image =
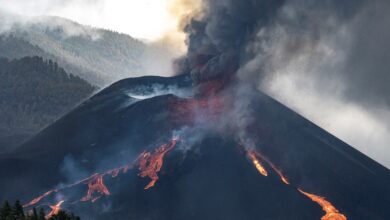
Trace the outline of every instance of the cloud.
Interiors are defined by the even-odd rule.
[[[96,27],[108,29],[131,35],[132,37],[149,40],[158,40],[169,32],[176,32],[179,19],[175,16],[181,14],[172,13],[171,5],[174,4],[177,6],[184,5],[185,0],[145,0],[141,1],[137,0],[69,0],[65,1],[59,0],[38,0],[34,1],[24,0],[11,1],[7,0],[0,0],[0,10],[9,13],[19,15],[23,17],[40,16],[58,16],[70,19],[79,23]]]

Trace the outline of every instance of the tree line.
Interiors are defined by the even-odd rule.
[[[0,150],[11,150],[18,146],[33,136],[38,132],[58,119],[91,95],[96,88],[84,80],[72,74],[68,73],[55,62],[38,57],[25,57],[17,60],[9,60],[5,58],[0,58]]]
[[[43,208],[38,209],[34,208],[30,211],[26,213],[25,213],[24,209],[19,200],[17,200],[12,207],[8,201],[5,201],[0,209],[0,220],[80,220],[80,217],[76,216],[72,213],[69,213],[62,210],[60,211],[56,214],[47,219],[46,216],[47,214]]]

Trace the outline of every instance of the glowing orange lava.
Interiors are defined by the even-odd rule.
[[[329,201],[325,200],[325,198],[312,194],[306,192],[300,189],[297,190],[309,198],[313,201],[319,204],[326,213],[321,219],[322,220],[347,220],[346,216],[340,213],[339,212]]]
[[[40,196],[34,199],[28,203],[24,205],[23,206],[23,207],[27,207],[35,205],[38,203],[44,198],[57,191],[55,190],[50,190]]]
[[[59,202],[55,205],[49,207],[52,209],[45,217],[47,219],[48,219],[54,215],[57,215],[61,209],[61,205],[65,202],[63,200]]]
[[[268,173],[261,163],[259,159],[257,157],[256,152],[252,151],[248,151],[247,154],[249,158],[252,162],[253,164],[259,172],[261,174],[264,176],[268,176]]]
[[[154,186],[157,181],[159,178],[157,174],[161,169],[163,165],[163,162],[165,154],[174,148],[176,144],[177,140],[174,139],[169,145],[165,144],[162,145],[158,148],[152,153],[146,151],[142,153],[139,159],[139,169],[140,171],[139,176],[143,177],[149,177],[151,180],[148,185],[143,188],[146,190]]]
[[[155,153],[144,152],[133,162],[117,168],[113,169],[100,173],[93,174],[93,175],[68,185],[63,186],[59,188],[52,189],[37,197],[32,200],[24,205],[22,206],[26,208],[37,205],[44,199],[48,199],[52,194],[57,193],[70,188],[75,187],[81,184],[88,184],[88,189],[86,195],[76,201],[87,202],[95,202],[103,196],[109,196],[110,192],[107,187],[104,183],[104,178],[109,176],[112,178],[116,178],[118,175],[127,173],[131,169],[138,165],[141,171],[139,175],[142,177],[146,177],[147,176],[153,180],[144,188],[147,189],[153,186],[158,179],[157,173],[160,171],[163,164],[163,159],[166,153],[173,149],[179,139],[173,138],[170,144],[166,144],[162,145],[153,152]],[[59,206],[66,201],[62,201],[58,206]],[[55,208],[52,208],[54,212]]]
[[[106,196],[110,195],[110,193],[108,189],[105,185],[103,179],[104,175],[100,174],[95,174],[92,179],[88,182],[88,189],[87,193],[84,197],[79,200],[84,202],[88,201],[90,201],[94,202],[99,199],[102,195],[106,195]],[[101,194],[99,196],[93,195],[97,193],[97,194]]]
[[[308,193],[298,188],[298,191],[315,202],[319,204],[326,213],[321,219],[322,220],[347,220],[347,217],[339,212],[331,203],[324,198],[323,197]],[[283,174],[268,158],[253,150],[247,150],[247,154],[256,168],[262,175],[267,176],[267,172],[260,162],[260,159],[266,162],[279,176],[282,182],[283,182],[287,185],[289,185],[290,184],[288,180]]]
[[[282,181],[283,182],[288,185],[290,184],[287,178],[284,176],[283,175],[281,172],[282,171],[277,170],[279,169],[273,168],[278,174],[280,177]]]
[[[53,194],[80,184],[88,184],[88,190],[85,196],[78,201],[86,202],[89,201],[94,202],[103,196],[109,196],[110,193],[107,187],[104,183],[104,177],[111,176],[111,178],[116,178],[120,173],[125,173],[137,165],[140,171],[138,175],[143,178],[148,177],[152,180],[144,187],[145,190],[149,189],[155,185],[159,178],[157,174],[160,172],[164,162],[164,156],[176,146],[178,140],[174,137],[169,144],[164,144],[157,148],[152,152],[145,151],[132,163],[130,163],[118,168],[112,169],[102,173],[98,173],[79,181],[65,186],[61,188],[53,189],[32,200],[23,207],[27,207],[36,205],[44,199],[52,195]],[[247,156],[261,175],[268,177],[268,172],[261,162],[265,163],[277,173],[283,183],[290,186],[289,180],[285,177],[280,169],[265,156],[254,150],[245,150]],[[324,198],[320,196],[308,193],[298,188],[297,190],[304,195],[320,205],[326,213],[320,220],[347,220],[346,216],[342,214],[328,201]],[[63,200],[52,206],[50,206],[51,210],[50,213],[45,217],[48,218],[57,214],[61,210],[61,206],[65,201]]]
[[[287,178],[287,177],[284,176],[281,170],[278,169],[268,158],[257,152],[254,153],[258,156],[257,157],[261,158],[261,160],[265,161],[279,176],[282,182],[286,184],[287,185],[289,185],[290,184]]]

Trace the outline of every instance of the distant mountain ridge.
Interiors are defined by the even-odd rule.
[[[80,77],[100,87],[130,76],[139,76],[145,74],[145,63],[150,56],[161,53],[161,59],[169,59],[161,48],[154,48],[127,35],[107,30],[89,27],[60,17],[39,17],[30,22],[23,22],[14,24],[10,30],[0,34],[0,57],[6,57],[12,59],[21,58],[27,56],[40,56],[46,59],[50,59],[56,62],[68,72],[76,73]]]
[[[0,58],[0,152],[12,149],[25,141],[30,137],[66,113],[82,101],[91,95],[96,88],[84,80],[78,77],[68,73],[56,63],[50,60],[44,60],[43,58],[35,56],[36,57],[26,57],[14,60],[9,60],[5,58]]]

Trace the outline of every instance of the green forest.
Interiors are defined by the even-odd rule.
[[[30,137],[38,132],[46,126],[52,123],[87,98],[97,89],[84,80],[72,74],[68,73],[55,62],[35,56],[36,57],[25,57],[20,59],[10,60],[4,58],[0,58],[0,146],[0,152],[10,149],[22,143]]]

